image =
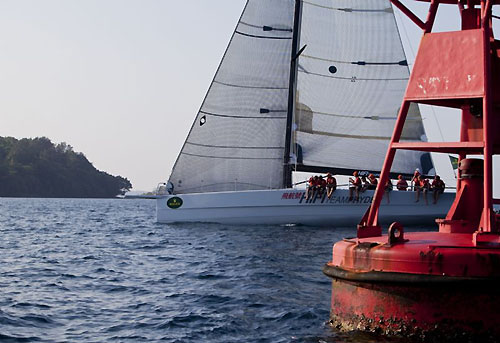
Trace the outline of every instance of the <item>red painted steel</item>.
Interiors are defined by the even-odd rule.
[[[391,140],[381,174],[379,185],[385,185],[388,179],[392,163],[398,148],[449,153],[454,152],[459,153],[460,161],[470,154],[483,154],[484,164],[483,201],[481,220],[476,229],[486,232],[496,231],[497,226],[492,207],[492,155],[496,150],[500,153],[500,138],[492,136],[492,127],[500,128],[500,103],[494,101],[492,94],[493,87],[500,89],[498,78],[493,82],[492,71],[500,71],[500,64],[497,49],[500,44],[494,40],[490,24],[492,0],[482,1],[482,11],[470,7],[461,6],[464,30],[456,32],[432,33],[431,28],[440,1],[435,0],[431,2],[422,40],[406,93]],[[409,106],[411,102],[431,104],[453,107],[462,109],[461,141],[456,143],[456,149],[449,143],[399,142]],[[385,188],[378,186],[371,206],[358,227],[358,238],[381,235],[381,230],[378,224],[378,212]],[[457,197],[456,202],[466,201]],[[457,189],[461,187],[459,178]]]
[[[411,142],[407,142],[393,143],[391,148],[398,149],[428,151],[430,152],[435,151],[451,153],[455,153],[458,151],[462,151],[469,154],[480,154],[485,146],[481,140],[477,142],[449,142],[431,143]]]
[[[391,2],[398,8],[406,15],[418,26],[423,30],[425,29],[426,24],[398,0],[392,0]]]
[[[419,335],[431,333],[449,339],[468,337],[472,340],[498,340],[500,336],[500,318],[497,314],[500,303],[500,294],[497,290],[500,279],[500,215],[494,213],[492,205],[500,202],[492,197],[492,154],[500,154],[500,135],[495,135],[500,129],[500,41],[494,39],[491,27],[492,6],[500,4],[500,0],[431,0],[425,23],[397,0],[390,0],[424,31],[416,60],[390,142],[377,188],[371,205],[358,226],[357,237],[338,242],[333,246],[332,260],[325,265],[324,273],[332,278],[331,323],[342,329],[360,329],[394,334]],[[389,228],[388,235],[382,235],[382,229],[378,222],[378,212],[393,160],[398,149],[455,153],[459,155],[456,198],[445,218],[436,220],[439,232],[404,233],[403,224],[393,223]],[[400,142],[403,127],[411,103],[433,104],[462,110],[459,142]],[[458,4],[462,21],[462,30],[457,32],[432,33],[432,29],[439,4]],[[469,155],[483,155],[483,159],[472,159]]]
[[[405,243],[388,244],[388,235],[380,236],[378,240],[371,238],[351,240],[345,240],[337,243],[333,246],[332,259],[328,265],[339,267],[348,272],[355,273],[380,272],[389,273],[404,273],[422,275],[444,276],[462,278],[484,278],[495,277],[500,278],[500,265],[499,244],[491,239],[486,243],[476,246],[473,241],[473,235],[469,233],[462,233],[450,234],[439,232],[421,232],[417,233],[408,233],[403,237],[409,240]]]
[[[439,3],[444,4],[452,4],[456,5],[460,2],[465,4],[469,3],[473,5],[479,5],[484,1],[482,0],[466,0],[468,1],[460,0],[440,0]],[[500,4],[500,0],[496,0],[492,1],[492,4],[496,5]],[[415,1],[424,2],[430,2],[433,0],[417,0]],[[395,0],[391,0],[392,3]]]
[[[405,96],[405,100],[412,101],[466,98],[478,98],[484,96],[484,83],[483,64],[476,61],[483,61],[482,43],[483,37],[480,29],[454,32],[445,32],[429,34],[425,34],[421,41],[418,53]]]

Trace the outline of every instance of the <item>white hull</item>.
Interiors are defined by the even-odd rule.
[[[373,195],[373,191],[367,191],[361,194],[359,202],[349,201],[349,191],[344,189],[337,189],[329,200],[324,196],[311,202],[304,199],[304,190],[283,189],[279,190],[243,191],[188,194],[175,195],[162,197],[157,199],[157,221],[161,223],[190,222],[206,222],[226,224],[243,224],[279,225],[292,224],[318,226],[353,226],[357,225],[371,202]],[[422,196],[418,203],[415,202],[415,192],[409,192],[391,191],[389,205],[385,195],[380,207],[379,218],[380,223],[390,223],[398,221],[406,225],[414,225],[433,224],[436,218],[444,218],[450,207],[455,195],[454,193],[444,193],[437,204],[432,204],[432,193],[428,194],[428,206]],[[174,209],[166,205],[168,201],[172,207],[180,206]]]

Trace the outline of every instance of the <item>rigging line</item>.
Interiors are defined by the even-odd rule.
[[[264,30],[264,28],[268,28],[272,29],[269,31],[276,31],[289,32],[293,32],[293,30],[289,28],[283,29],[285,28],[277,28],[272,26],[268,26],[256,25],[240,21],[240,25],[241,24],[251,27],[258,28]]]
[[[239,85],[226,83],[214,80],[213,82],[219,84],[231,87],[241,88],[254,89],[260,89],[279,90],[288,90],[288,87],[271,87],[257,86],[253,86]]]
[[[312,113],[320,115],[323,115],[335,117],[339,117],[353,119],[359,120],[360,119],[371,120],[375,121],[380,120],[390,120],[394,121],[398,118],[396,117],[390,117],[368,116],[354,116],[338,114],[329,113],[313,111]],[[407,118],[405,122],[421,123],[421,119],[416,118]],[[298,130],[296,131],[301,131],[299,126]],[[412,115],[410,114],[409,113],[408,117]],[[308,131],[304,131],[302,132],[306,132]],[[413,116],[415,115],[414,113]]]
[[[353,82],[360,81],[407,81],[409,77],[403,78],[391,78],[387,79],[375,78],[359,78],[354,76],[352,77],[341,77],[333,76],[322,74],[304,71],[300,70],[298,71],[306,74],[318,76],[323,77],[332,78],[336,79],[349,80]]]
[[[202,113],[208,115],[219,117],[229,118],[242,119],[285,119],[288,117],[284,116],[275,116],[271,117],[261,116],[240,116],[228,115],[212,113],[201,110],[200,109],[200,113]]]
[[[314,114],[318,114],[323,115],[338,117],[361,119],[380,120],[396,120],[397,117],[393,117],[375,116],[359,116],[340,114],[329,113],[325,112],[313,111]]]
[[[340,63],[345,64],[366,65],[393,65],[406,66],[406,60],[395,62],[378,62],[352,61],[345,61],[335,60],[318,57],[307,55],[301,55],[301,57],[328,62]]]
[[[271,149],[277,150],[275,149],[281,150],[285,148],[281,147],[258,147],[238,146],[229,146],[211,145],[198,143],[186,142],[186,143],[191,145],[204,147],[219,148],[225,148],[229,149],[233,148],[242,149],[258,149],[273,150]]]
[[[389,13],[393,13],[392,8],[376,9],[363,9],[343,8],[332,7],[321,5],[307,1],[303,1],[303,3],[313,6],[321,8],[340,11],[345,12],[358,12],[377,13],[384,12]]]
[[[291,37],[274,37],[255,35],[249,34],[238,31],[235,31],[235,33],[245,36],[255,38],[267,39],[284,40],[290,40],[293,38]]]
[[[181,151],[181,154],[197,157],[208,158],[220,159],[247,160],[282,160],[282,158],[280,157],[276,158],[256,157],[227,157],[215,156],[205,155],[193,154]]]

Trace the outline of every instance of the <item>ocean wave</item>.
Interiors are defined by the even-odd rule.
[[[211,224],[160,225],[154,222],[154,202],[106,199],[0,199],[0,226],[2,259],[0,263],[0,285],[2,289],[0,300],[0,342],[150,342],[214,343],[237,342],[331,342],[340,336],[323,324],[328,320],[331,281],[321,274],[321,266],[330,258],[331,248],[323,229],[307,228],[307,240],[303,229],[268,226],[247,227]],[[365,342],[357,337],[350,342]],[[337,342],[350,341],[343,338]]]

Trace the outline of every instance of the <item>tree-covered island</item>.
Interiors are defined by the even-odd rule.
[[[50,139],[44,137],[31,139],[18,139],[10,137],[0,137],[0,197],[30,197],[93,198],[108,198],[123,194],[132,187],[129,180],[120,176],[113,176],[105,172],[97,170],[82,153],[75,152],[67,143],[53,144]]]

